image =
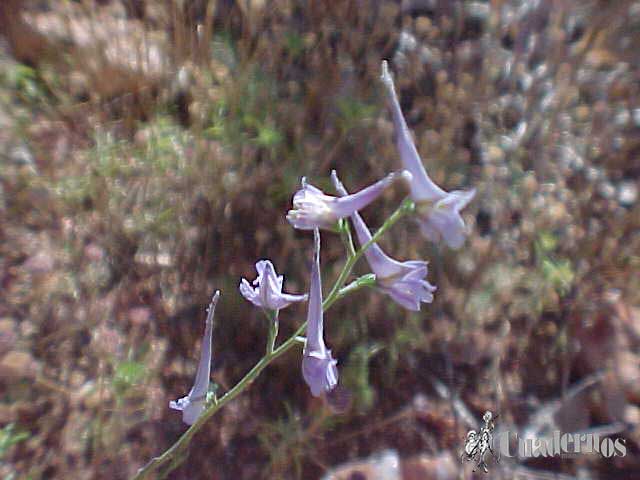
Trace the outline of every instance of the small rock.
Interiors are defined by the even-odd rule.
[[[80,371],[76,370],[74,371],[73,371],[70,377],[69,384],[72,388],[77,388],[84,384],[86,380],[86,374]]]
[[[105,256],[104,250],[98,245],[94,243],[91,243],[85,247],[84,252],[87,259],[93,261],[97,261],[102,260]]]
[[[640,408],[634,405],[627,405],[624,411],[624,421],[631,425],[640,425]]]
[[[432,479],[435,480],[453,480],[458,478],[458,464],[450,453],[444,453],[437,456],[419,455],[408,459],[402,462],[402,480],[408,480]]]
[[[438,71],[442,68],[442,60],[440,52],[436,49],[432,49],[426,46],[423,46],[420,51],[420,58],[422,62],[432,68],[433,70]],[[420,17],[423,18],[427,17]]]
[[[577,107],[575,112],[576,114],[577,119],[582,122],[588,120],[591,114],[589,107],[585,105],[580,105],[582,106]]]
[[[364,460],[358,461],[350,462],[342,466],[338,466],[335,470],[328,472],[323,478],[323,480],[401,480],[400,458],[397,452],[393,450],[387,450]]]
[[[621,109],[616,112],[616,113],[614,117],[614,121],[615,125],[619,127],[623,127],[629,122],[630,116],[629,111],[626,109]]]
[[[484,20],[482,21],[489,19],[491,9],[489,4],[487,3],[477,1],[473,1],[465,4],[464,9],[466,14],[472,17],[478,18]]]
[[[20,323],[20,333],[22,337],[27,338],[35,334],[37,330],[35,325],[32,321],[28,320],[22,320]]]
[[[567,213],[566,207],[563,203],[559,202],[553,202],[548,209],[548,215],[549,219],[553,222],[560,222],[566,217]]]
[[[402,31],[399,38],[398,45],[398,51],[403,53],[407,52],[411,52],[415,50],[417,46],[417,40],[414,35],[406,31]]]
[[[503,150],[508,152],[512,152],[517,146],[516,142],[509,136],[505,135],[501,135],[500,138],[500,146]]]
[[[84,402],[86,407],[91,408],[92,405],[86,405],[86,400],[93,392],[97,390],[95,383],[96,382],[90,381],[83,385],[76,387],[70,391],[70,401],[72,405],[76,406],[80,405]]]
[[[617,198],[619,203],[624,206],[629,206],[633,205],[636,201],[638,197],[638,188],[636,183],[632,181],[624,181],[619,184],[617,191]]]
[[[415,25],[416,27],[416,31],[421,35],[426,35],[432,27],[432,23],[430,19],[428,17],[424,16],[420,16],[416,21]]]
[[[52,256],[47,252],[42,251],[37,253],[25,261],[22,266],[30,273],[34,274],[50,272],[54,267],[54,261]]]
[[[27,166],[34,167],[35,165],[34,159],[32,154],[30,150],[24,145],[20,145],[12,149],[9,154],[9,158],[15,165],[20,166]]]
[[[615,196],[616,191],[615,187],[609,182],[607,181],[602,181],[598,186],[598,192],[603,198],[607,199],[611,199]]]
[[[24,379],[32,379],[36,377],[39,367],[38,362],[27,352],[14,350],[6,354],[0,361],[0,377],[10,381],[14,381]]]
[[[588,167],[585,172],[585,177],[586,175],[587,180],[593,182],[600,179],[603,176],[602,171],[594,167]]]
[[[614,137],[612,141],[612,145],[615,151],[620,151],[623,147],[625,143],[625,139],[621,136],[618,135]]]
[[[517,80],[517,84],[519,88],[522,92],[527,92],[531,87],[533,83],[533,76],[525,72],[524,72],[519,75],[519,76]]]
[[[503,150],[496,145],[494,144],[490,144],[487,150],[488,157],[490,161],[496,163],[501,162],[504,158],[504,154]]]
[[[137,326],[141,326],[146,325],[149,321],[151,317],[151,312],[150,308],[146,307],[135,307],[130,309],[128,315],[131,323]]]

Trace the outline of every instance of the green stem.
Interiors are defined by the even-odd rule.
[[[152,475],[170,461],[169,468],[162,473],[165,477],[182,462],[173,460],[182,456],[190,443],[192,438],[215,413],[249,387],[264,369],[275,360],[286,353],[294,346],[299,343],[299,337],[305,330],[307,324],[306,320],[291,336],[278,347],[274,349],[275,337],[277,333],[277,325],[270,327],[267,352],[241,380],[216,402],[207,407],[198,419],[172,446],[159,456],[154,458],[138,471],[132,480],[140,480],[160,477]],[[406,199],[383,224],[379,230],[372,236],[371,240],[364,244],[354,255],[350,255],[329,294],[323,302],[323,311],[327,311],[340,296],[343,285],[350,274],[357,261],[372,244],[376,242],[396,223],[404,216],[413,211],[414,205],[412,201]],[[270,341],[273,334],[273,342]]]
[[[348,219],[344,218],[340,220],[338,230],[347,250],[348,259],[356,255],[356,251],[354,245],[352,237],[351,230]]]
[[[376,274],[370,273],[362,276],[353,281],[349,284],[340,289],[338,296],[338,300],[364,287],[373,287],[376,282]]]
[[[400,205],[375,233],[370,240],[360,247],[356,253],[348,258],[333,287],[323,304],[325,310],[337,300],[339,292],[352,270],[358,260],[363,256],[365,252],[372,244],[377,242],[394,224],[404,216],[414,211],[415,205],[411,200],[407,199]]]
[[[279,327],[279,318],[278,320],[279,313],[279,309],[274,312],[266,312],[267,316],[269,320],[269,328],[267,341],[266,354],[268,355],[272,353],[274,349],[278,333]]]
[[[254,366],[237,384],[215,403],[209,406],[198,419],[172,446],[161,455],[153,459],[139,471],[133,478],[135,480],[157,478],[151,475],[170,460],[183,452],[189,444],[192,438],[217,411],[229,402],[235,398],[247,388],[271,362],[283,354],[288,350],[279,348],[270,354],[266,355],[257,362]],[[170,472],[166,470],[165,475]]]

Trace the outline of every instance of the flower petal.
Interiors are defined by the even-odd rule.
[[[314,261],[312,265],[309,298],[309,307],[307,319],[307,337],[303,353],[302,368],[303,378],[310,388],[312,395],[317,396],[332,390],[337,384],[338,378],[337,361],[332,358],[331,351],[326,348],[323,336],[323,327],[322,292],[320,268],[320,238],[319,229],[314,229]]]
[[[402,262],[393,259],[387,255],[375,242],[364,252],[372,271],[376,274],[377,282],[383,292],[390,295],[392,299],[405,308],[414,311],[420,310],[421,302],[430,303],[433,299],[432,292],[437,289],[424,279],[428,273],[428,265],[427,261],[414,260]],[[366,225],[357,212],[351,217],[361,246],[370,241],[372,237]],[[347,192],[334,170],[332,174],[333,184],[340,195],[345,195]]]
[[[300,302],[307,301],[308,297],[308,294],[304,294],[296,295],[292,294],[282,293],[277,300],[279,306],[276,308],[279,309],[284,308],[292,303],[296,302]]]
[[[278,310],[286,307],[295,302],[305,301],[308,295],[297,295],[287,294],[282,292],[283,280],[283,276],[277,274],[272,262],[268,260],[261,260],[255,264],[258,275],[256,279],[252,282],[253,286],[243,277],[239,286],[239,290],[244,297],[256,306],[262,308],[269,310]]]
[[[203,399],[192,401],[188,396],[182,398],[177,401],[170,401],[170,408],[176,410],[183,412],[183,422],[188,425],[193,425],[205,409],[205,400]]]
[[[323,192],[309,184],[303,179],[302,188],[293,196],[293,209],[289,210],[286,218],[296,229],[309,230],[317,228],[330,229],[340,219],[346,217],[363,208],[380,196],[394,181],[402,179],[406,181],[410,179],[410,172],[393,172],[375,183],[351,195],[347,195],[339,198],[327,195]]]
[[[351,215],[361,209],[365,207],[379,197],[394,181],[408,178],[401,172],[392,172],[382,179],[367,187],[353,194],[340,197],[335,200],[334,210],[339,218],[343,218]]]
[[[337,361],[332,358],[330,350],[326,350],[326,354],[323,356],[312,354],[304,355],[302,363],[302,368],[303,378],[310,388],[312,395],[317,397],[334,389],[338,381],[338,371],[336,366]]]
[[[411,311],[420,311],[420,301],[416,297],[411,291],[404,290],[396,288],[382,288],[394,301],[403,307]]]
[[[399,274],[403,269],[401,262],[396,261],[390,257],[381,249],[377,243],[373,243],[365,252],[365,256],[373,272],[378,277],[389,277]],[[364,245],[371,240],[372,236],[360,214],[356,211],[351,216],[355,231],[360,245]],[[348,195],[347,190],[339,179],[335,170],[333,170],[331,176],[334,187],[340,196],[344,196]]]
[[[323,321],[322,292],[320,268],[320,238],[319,229],[314,229],[314,260],[311,271],[310,287],[308,304],[307,327],[307,340],[305,346],[305,352],[318,354],[322,356],[326,350],[323,337]]]
[[[247,280],[243,278],[239,286],[239,290],[244,297],[246,299],[255,305],[260,307],[260,301],[256,292],[257,289],[251,286],[251,285]]]
[[[209,385],[211,360],[213,320],[216,306],[221,293],[217,290],[212,299],[208,308],[208,313],[205,326],[205,331],[202,342],[200,359],[193,387],[189,393],[189,398],[203,397],[207,394]]]
[[[205,331],[203,337],[199,362],[194,383],[188,395],[175,401],[171,401],[169,405],[172,409],[178,410],[183,412],[183,422],[189,425],[193,424],[204,410],[210,381],[210,377],[212,338],[213,322],[215,309],[221,292],[216,291],[208,307],[208,313],[205,325]]]
[[[400,104],[397,96],[393,79],[390,74],[387,61],[385,59],[382,63],[382,70],[381,79],[387,90],[391,108],[397,147],[404,167],[412,174],[413,178],[411,185],[411,197],[416,201],[423,201],[427,200],[432,201],[441,198],[446,192],[435,184],[428,175],[421,160],[402,112]]]
[[[423,234],[433,242],[437,242],[442,238],[450,248],[457,249],[461,247],[465,241],[466,231],[466,227],[462,218],[458,212],[467,205],[475,195],[475,189],[467,191],[456,191],[448,193],[444,198],[436,203],[433,207],[428,209],[420,224],[420,228]]]

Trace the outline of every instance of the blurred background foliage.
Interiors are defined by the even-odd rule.
[[[640,473],[640,206],[640,1],[410,0],[395,1],[187,0],[2,0],[0,14],[0,474],[5,478],[128,478],[146,461],[166,448],[185,430],[180,418],[166,406],[189,389],[195,371],[205,307],[214,288],[224,292],[215,321],[213,379],[224,392],[263,355],[266,321],[236,290],[241,277],[254,278],[253,262],[271,257],[291,293],[307,290],[311,237],[293,230],[283,218],[303,174],[330,193],[329,171],[336,167],[347,187],[354,190],[400,166],[378,76],[382,59],[390,59],[406,117],[431,176],[448,189],[476,186],[479,194],[464,214],[472,233],[460,252],[432,245],[407,220],[381,242],[395,258],[430,260],[430,281],[438,286],[434,303],[411,315],[374,291],[364,291],[330,309],[325,334],[341,368],[341,386],[325,403],[312,398],[301,378],[299,351],[269,368],[244,395],[224,409],[198,434],[187,460],[170,478],[457,478],[464,470],[457,457],[467,430],[465,411],[479,420],[485,409],[500,413],[503,426],[543,428],[536,414],[558,399],[546,426],[572,432],[609,424],[627,441],[627,457],[607,460],[597,456],[492,465],[492,478],[542,478],[551,473],[583,478],[636,478]],[[325,287],[336,275],[344,255],[338,236],[324,234],[322,259]],[[379,225],[402,198],[394,191],[362,213],[371,227]],[[283,312],[280,329],[290,334],[306,315],[303,305]],[[570,386],[591,379],[576,395]]]

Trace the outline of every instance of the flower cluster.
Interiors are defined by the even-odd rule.
[[[452,248],[460,248],[464,242],[467,229],[459,212],[474,198],[475,190],[447,192],[434,183],[427,173],[413,141],[401,109],[387,62],[383,61],[381,80],[386,90],[393,121],[396,144],[403,170],[390,173],[380,180],[355,193],[349,194],[334,169],[331,176],[337,196],[332,196],[311,185],[303,177],[301,189],[293,195],[293,207],[285,217],[295,229],[314,231],[314,249],[308,294],[283,293],[283,276],[277,274],[273,264],[269,259],[256,262],[257,278],[251,282],[243,278],[239,286],[240,293],[254,305],[264,310],[270,322],[270,337],[267,348],[267,356],[274,355],[274,346],[277,335],[278,315],[280,310],[295,303],[308,301],[306,332],[302,357],[302,376],[313,396],[320,396],[334,389],[338,382],[337,362],[325,344],[324,333],[324,311],[341,291],[350,290],[342,285],[350,273],[351,265],[340,278],[323,304],[320,258],[320,229],[343,232],[350,227],[346,219],[350,219],[360,247],[359,253],[350,252],[353,263],[363,254],[374,276],[376,288],[401,306],[411,311],[419,311],[422,304],[432,302],[436,287],[427,281],[428,262],[421,260],[398,261],[388,256],[380,247],[359,212],[380,197],[384,191],[398,181],[407,183],[422,233],[431,241],[442,241]],[[213,314],[219,296],[216,292],[210,305],[195,384],[187,396],[170,404],[171,408],[183,411],[184,423],[193,424],[204,410],[209,383]]]

